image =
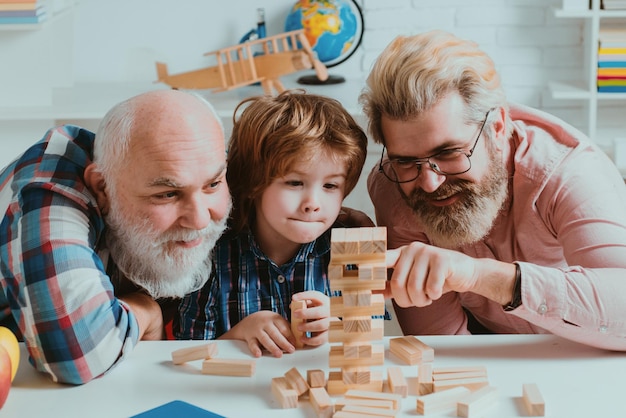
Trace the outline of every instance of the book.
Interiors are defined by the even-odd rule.
[[[0,11],[19,10],[33,10],[43,5],[39,1],[35,3],[0,3]]]
[[[598,92],[603,93],[626,93],[626,86],[599,86],[598,88]]]
[[[42,7],[32,10],[12,10],[6,11],[0,10],[0,18],[3,17],[35,17],[40,15],[44,13],[45,11],[44,7]]]
[[[28,4],[33,3],[37,3],[41,0],[0,0],[0,4],[13,3],[17,3]]]
[[[626,61],[599,61],[598,64],[598,68],[626,68]]]
[[[44,13],[38,16],[16,17],[0,17],[0,24],[34,24],[43,22],[46,18],[47,15]]]
[[[129,418],[169,418],[174,417],[197,418],[225,418],[223,415],[219,415],[186,402],[178,400],[175,400],[131,417]]]

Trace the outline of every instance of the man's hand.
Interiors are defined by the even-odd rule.
[[[139,292],[133,292],[118,298],[127,304],[137,320],[139,327],[139,335],[141,340],[161,340],[164,336],[164,328],[162,312],[160,307],[154,299],[145,293]]]
[[[263,347],[275,357],[280,358],[284,352],[291,353],[295,351],[295,339],[291,331],[289,322],[280,315],[272,311],[265,310],[256,312],[247,316],[227,332],[220,337],[220,339],[233,339],[246,341],[251,352],[254,357],[261,357]]]
[[[515,264],[489,259],[476,259],[456,251],[448,250],[417,242],[396,249],[387,251],[387,267],[394,270],[384,292],[386,298],[393,298],[400,307],[416,306],[421,307],[429,305],[448,291],[464,292],[472,292],[486,297],[502,305],[509,303],[515,279]]]
[[[301,340],[305,345],[314,346],[322,345],[328,341],[328,331],[330,320],[330,301],[329,297],[318,291],[306,291],[297,293],[292,296],[292,301],[301,301],[305,300],[308,308],[295,310],[291,315],[304,320],[299,326],[299,331],[306,333],[310,333],[310,337],[303,336]]]

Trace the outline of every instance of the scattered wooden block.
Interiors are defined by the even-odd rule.
[[[357,386],[369,384],[371,379],[371,372],[369,367],[358,367],[360,368],[348,369],[344,369],[341,371],[344,384],[349,385],[357,385]]]
[[[203,345],[184,348],[176,350],[172,352],[172,362],[177,365],[190,361],[198,360],[202,360],[215,357],[218,353],[218,345],[215,343],[209,343]]]
[[[298,408],[298,395],[296,391],[290,388],[287,379],[283,377],[276,377],[272,378],[271,385],[271,389],[274,396],[280,405],[282,409],[294,408]]]
[[[309,396],[311,404],[316,412],[318,418],[329,418],[333,416],[334,410],[334,406],[332,401],[330,397],[325,388],[321,387],[314,387],[309,390]]]
[[[418,395],[424,395],[433,393],[434,389],[433,384],[433,370],[432,363],[428,362],[429,363],[423,363],[418,366]]]
[[[295,389],[298,394],[298,396],[302,395],[309,391],[309,386],[307,382],[304,378],[295,367],[293,367],[285,373],[284,377],[287,381],[291,389]]]
[[[359,417],[394,417],[397,415],[398,411],[390,409],[373,408],[364,406],[356,405],[347,405],[340,411],[346,413],[353,413],[360,414]]]
[[[234,376],[249,377],[254,375],[256,362],[255,360],[235,359],[223,359],[213,358],[202,361],[202,373],[204,374],[226,376]]]
[[[401,396],[396,394],[375,392],[371,391],[355,390],[349,390],[343,395],[347,398],[362,399],[378,400],[382,400],[391,401],[393,406],[393,410],[399,410],[401,403]]]
[[[331,371],[329,374],[327,384],[327,392],[331,395],[338,395],[345,394],[348,390],[352,390],[356,389],[374,392],[382,392],[383,388],[383,382],[382,373],[378,371],[370,371],[370,381],[366,384],[346,384],[343,380],[343,371]]]
[[[408,394],[408,385],[400,367],[387,367],[387,373],[388,379],[387,379],[390,392],[401,395],[404,399]]]
[[[540,392],[538,386],[535,384],[523,384],[523,398],[527,411],[530,416],[545,416],[545,403],[543,397]]]
[[[423,415],[439,412],[442,412],[451,409],[456,408],[456,404],[471,392],[470,390],[464,387],[457,387],[455,388],[418,397],[417,402],[417,413]]]
[[[307,382],[310,388],[320,387],[324,387],[326,384],[325,371],[318,369],[313,369],[311,370],[307,370]]]
[[[489,385],[487,377],[475,377],[473,378],[456,379],[434,380],[433,383],[433,391],[438,392],[445,391],[457,387],[465,387],[471,391],[473,391]]]
[[[394,409],[394,404],[393,400],[377,399],[355,398],[347,398],[343,397],[335,401],[335,410],[337,411],[342,409],[347,405],[355,405],[368,407],[373,408]]]
[[[410,365],[413,365],[422,362],[430,362],[434,361],[434,349],[420,341],[420,340],[413,336],[406,336],[402,337],[398,337],[390,339],[389,344],[389,351]]]
[[[498,390],[492,386],[486,386],[470,394],[458,402],[457,403],[457,417],[470,418],[475,417],[479,415],[482,416],[486,410],[497,402],[498,394]]]
[[[291,313],[291,329],[296,341],[295,346],[297,348],[303,348],[305,344],[301,341],[304,334],[303,332],[298,330],[298,326],[305,321],[301,318],[295,318],[293,314],[296,310],[302,309],[306,309],[307,305],[306,301],[292,301],[290,305]]]

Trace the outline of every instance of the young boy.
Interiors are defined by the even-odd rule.
[[[330,231],[331,227],[372,226],[371,220],[361,225],[346,225],[337,221],[344,199],[356,185],[366,158],[367,137],[347,111],[335,99],[294,91],[287,91],[275,97],[267,96],[245,99],[235,110],[234,125],[228,152],[227,179],[233,199],[233,209],[228,230],[215,247],[213,276],[203,288],[185,297],[179,308],[179,321],[174,326],[176,339],[237,339],[246,341],[253,355],[259,358],[264,348],[278,358],[285,352],[293,352],[295,340],[290,327],[290,301],[307,301],[307,308],[295,311],[293,315],[304,320],[299,329],[311,336],[301,339],[305,345],[321,345],[327,341],[330,315],[330,291],[327,270],[330,258]],[[237,121],[235,116],[245,107]]]

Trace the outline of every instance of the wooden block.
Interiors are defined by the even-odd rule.
[[[470,390],[473,391],[489,385],[487,377],[481,377],[468,378],[460,379],[433,380],[433,392],[439,392],[444,391],[452,388],[459,387],[465,387]]]
[[[418,394],[423,395],[433,393],[434,389],[433,384],[433,370],[432,363],[428,362],[427,363],[423,363],[418,366]]]
[[[334,264],[330,263],[328,267],[328,276],[329,280],[339,280],[343,278],[344,276],[344,265],[340,264]]]
[[[403,398],[408,396],[408,385],[400,367],[388,367],[387,370],[388,384],[390,392],[401,395]]]
[[[347,405],[340,411],[346,413],[355,413],[360,414],[361,417],[395,417],[399,412],[395,410],[376,408],[372,408],[364,406],[356,405]]]
[[[389,409],[394,410],[394,403],[392,400],[378,399],[354,398],[347,398],[343,397],[335,401],[335,410],[337,411],[342,409],[347,405],[354,405],[363,406],[371,408],[376,408]]]
[[[298,326],[305,321],[301,318],[295,318],[293,314],[296,310],[302,309],[306,309],[307,305],[306,301],[292,301],[290,305],[291,313],[291,329],[296,341],[295,346],[297,348],[303,348],[304,346],[302,339],[304,332],[298,330]]]
[[[172,352],[172,362],[175,364],[182,364],[189,361],[202,360],[215,357],[218,353],[218,347],[217,343],[209,343],[203,345],[184,348],[176,350]]]
[[[346,228],[333,228],[331,231],[331,254],[343,254],[345,251],[345,244],[344,246]]]
[[[386,278],[383,280],[361,280],[357,277],[344,277],[340,279],[334,279],[329,277],[330,288],[334,291],[351,291],[380,290],[384,290],[387,281]]]
[[[482,366],[461,366],[459,367],[438,367],[433,369],[433,380],[459,379],[460,378],[483,377],[487,377],[487,372],[486,367]]]
[[[362,367],[364,368],[345,369],[341,371],[344,384],[349,385],[357,385],[357,386],[369,384],[371,379],[371,370],[367,367]]]
[[[256,362],[255,360],[235,359],[228,359],[215,358],[204,360],[202,364],[202,374],[226,376],[234,376],[249,377],[254,375]]]
[[[401,396],[396,394],[388,393],[384,393],[368,391],[360,390],[349,390],[343,395],[347,398],[359,399],[382,400],[391,401],[393,406],[393,410],[399,410],[401,403]]]
[[[382,340],[384,336],[384,319],[373,319],[371,323],[372,328],[370,332],[358,333],[345,333],[343,329],[343,321],[338,319],[331,319],[329,326],[329,342],[334,343],[342,343],[364,341],[369,341]]]
[[[302,395],[309,391],[309,386],[306,380],[299,372],[295,366],[285,373],[284,377],[287,381],[291,389],[294,389],[298,394],[298,396]]]
[[[346,299],[346,295],[330,298],[330,312],[331,316],[347,318],[345,317],[365,316],[384,315],[385,307],[384,294],[373,294],[369,291],[365,291],[370,294],[369,300],[371,304],[356,306],[354,305],[350,306],[345,303]],[[356,301],[358,299],[354,298],[352,302]]]
[[[331,395],[339,395],[344,394],[349,390],[363,390],[373,392],[383,392],[383,382],[382,373],[378,371],[372,371],[370,374],[370,382],[367,384],[345,384],[343,381],[342,371],[330,371],[327,383],[327,392]]]
[[[360,228],[347,228],[345,232],[344,250],[343,254],[350,256],[359,254],[359,244]]]
[[[419,396],[417,400],[417,413],[423,415],[424,415],[446,411],[450,409],[456,409],[456,404],[471,392],[470,390],[464,387],[457,387],[452,389],[430,394]]]
[[[371,346],[371,357],[367,358],[346,358],[344,355],[344,345],[336,346],[331,346],[329,357],[329,368],[348,368],[384,365],[384,346],[379,344]]]
[[[382,252],[364,254],[354,253],[349,253],[346,251],[342,253],[331,252],[331,263],[340,264],[359,264],[363,263],[368,264],[381,264],[386,262],[386,253]]]
[[[545,416],[545,403],[543,397],[540,392],[538,386],[535,384],[523,384],[523,398],[527,411],[530,416]]]
[[[357,307],[369,307],[372,303],[372,292],[368,290],[362,291],[347,291],[342,293],[341,300],[346,308]],[[332,308],[332,298],[331,299],[331,310]],[[384,304],[384,297],[383,302]]]
[[[389,340],[389,351],[408,364],[411,365],[423,362],[432,362],[434,359],[434,350],[430,347],[422,342],[414,336],[406,336],[402,337],[397,337]]]
[[[326,384],[325,371],[318,369],[313,369],[311,370],[307,370],[307,382],[310,388],[320,387],[324,387]]]
[[[348,359],[348,358],[352,359],[363,358],[372,358],[372,343],[346,343],[343,345],[344,351],[343,349],[344,358]]]
[[[366,254],[379,253],[385,253],[387,245],[387,231],[386,227],[371,227],[367,228],[360,228],[361,231],[360,236],[360,253]]]
[[[324,387],[312,387],[309,391],[309,396],[311,404],[316,412],[318,418],[329,418],[333,416],[334,410],[334,406],[332,401],[329,395]]]
[[[343,324],[343,331],[346,333],[357,333],[370,332],[372,325],[372,320],[371,316],[362,316],[358,317],[344,317],[342,322]]]
[[[490,386],[486,386],[470,394],[458,402],[457,403],[457,417],[470,418],[480,415],[484,415],[485,410],[486,410],[497,402],[498,392],[497,388]]]
[[[290,389],[286,378],[282,377],[276,377],[271,380],[271,387],[272,393],[283,409],[294,408],[298,408],[298,395],[296,391],[292,389]]]

